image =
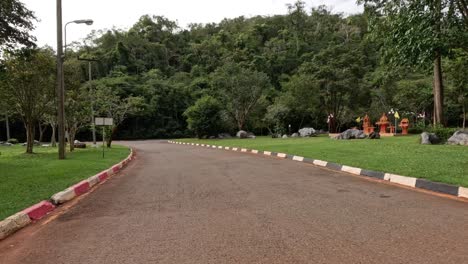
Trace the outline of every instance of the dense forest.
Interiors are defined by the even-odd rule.
[[[286,15],[241,17],[208,24],[192,24],[183,29],[163,16],[144,15],[129,30],[115,29],[94,32],[81,43],[73,43],[66,52],[65,70],[68,101],[66,114],[75,121],[67,127],[82,140],[90,138],[89,126],[91,113],[84,111],[94,105],[95,114],[112,116],[119,121],[113,132],[115,138],[135,139],[152,138],[172,138],[194,136],[213,136],[223,132],[232,133],[242,129],[262,135],[293,132],[305,126],[335,132],[359,125],[355,120],[367,113],[375,123],[381,115],[393,109],[399,112],[400,116],[409,118],[414,131],[420,131],[434,123],[452,127],[465,127],[468,103],[468,21],[457,6],[449,6],[453,1],[439,1],[448,6],[438,7],[440,12],[427,11],[425,4],[408,6],[385,6],[386,1],[361,1],[366,6],[363,14],[346,16],[331,12],[325,5],[308,9],[304,2],[299,1],[285,7],[288,11]],[[24,138],[22,116],[10,108],[9,103],[2,106],[17,138]],[[33,119],[39,122],[35,132],[50,134],[55,124],[47,114],[47,107],[41,107],[44,111]],[[45,57],[53,57],[54,52],[47,48],[35,48],[35,56],[54,72],[55,65]],[[7,74],[18,58],[18,52],[3,56],[2,63],[5,83],[12,77]],[[53,78],[42,84],[53,95],[55,87]],[[50,113],[54,114],[53,100],[43,99],[43,106],[49,105]],[[88,80],[88,62],[82,58],[95,60],[91,63],[92,81]],[[43,68],[41,76],[48,75]],[[441,15],[433,19],[433,14]],[[2,131],[0,140],[5,137]]]

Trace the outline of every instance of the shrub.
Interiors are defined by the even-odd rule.
[[[214,98],[210,96],[204,96],[196,101],[194,105],[190,107],[184,112],[184,116],[186,116],[189,129],[195,132],[196,136],[199,138],[206,136],[216,135],[221,127],[222,122],[221,109],[221,104]]]
[[[17,144],[20,142],[15,138],[10,138],[10,139],[6,141],[9,143],[13,144]]]
[[[435,126],[428,129],[428,132],[433,133],[435,133],[439,139],[443,142],[445,142],[459,129],[453,128],[447,128],[440,126]]]
[[[420,134],[424,132],[424,130],[422,128],[418,127],[412,127],[408,129],[408,133],[411,134]]]

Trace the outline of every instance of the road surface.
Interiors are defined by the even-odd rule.
[[[0,263],[16,264],[41,263],[176,263],[434,263],[468,263],[468,203],[365,179],[292,161],[222,150],[170,144],[162,141],[127,142],[137,149],[137,158],[125,170],[80,199],[56,211],[45,219],[24,229],[0,243]]]

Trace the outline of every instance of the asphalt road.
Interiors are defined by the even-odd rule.
[[[468,263],[468,203],[377,182],[292,161],[235,152],[171,144],[160,141],[140,141],[129,143],[137,149],[137,158],[125,169],[89,194],[56,211],[45,219],[24,229],[0,243],[0,264],[28,263],[177,263],[424,263]]]

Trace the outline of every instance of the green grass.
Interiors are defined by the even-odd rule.
[[[35,154],[25,154],[25,147],[19,146],[14,146],[10,147],[0,146],[0,220],[5,218],[40,201],[48,199],[54,194],[65,189],[70,186],[99,172],[124,159],[129,153],[129,148],[115,145],[110,149],[106,149],[105,158],[102,158],[102,149],[98,148],[77,149],[72,153],[67,153],[67,160],[58,160],[57,148],[35,147],[34,150]]]
[[[324,136],[312,138],[273,139],[268,137],[258,137],[254,139],[234,139],[212,140],[182,139],[179,141],[236,147],[242,147],[252,149],[280,152],[333,162],[350,166],[420,178],[468,187],[468,148],[464,146],[440,145],[419,145],[419,136],[391,137],[384,137],[379,140],[334,140]]]

